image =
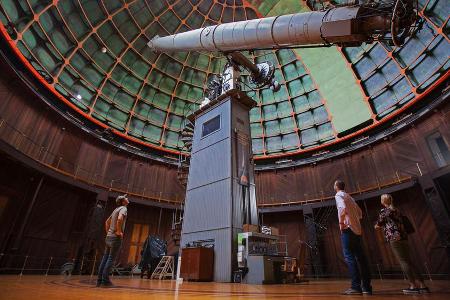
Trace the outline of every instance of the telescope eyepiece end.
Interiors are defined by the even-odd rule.
[[[156,46],[155,45],[155,41],[161,37],[159,35],[155,35],[147,44],[148,46],[153,52],[158,53],[160,52]]]

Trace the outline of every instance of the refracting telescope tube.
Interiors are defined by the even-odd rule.
[[[350,7],[338,7],[326,10],[292,14],[216,25],[163,37],[155,37],[147,44],[153,51],[162,52],[202,51],[209,52],[223,52],[259,49],[274,49],[292,46],[327,44],[354,45],[363,42],[371,41],[372,35],[383,34],[390,32],[392,14],[386,8],[382,11],[361,6],[352,6]]]

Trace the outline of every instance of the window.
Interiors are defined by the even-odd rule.
[[[443,167],[449,164],[450,164],[450,153],[448,145],[440,133],[441,132],[436,132],[427,137],[427,142],[432,154],[434,159],[438,166],[439,167]]]
[[[212,133],[219,130],[220,128],[220,115],[218,115],[203,123],[202,133],[202,137],[204,137],[211,134]]]
[[[149,234],[149,225],[147,224],[138,224],[134,223],[133,226],[132,234],[130,244],[128,256],[128,264],[133,265],[138,264],[141,258],[141,253],[143,246],[144,243]]]

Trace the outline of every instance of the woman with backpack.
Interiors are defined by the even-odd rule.
[[[402,215],[400,211],[393,206],[393,197],[389,194],[383,194],[381,197],[381,203],[384,207],[381,211],[374,229],[382,228],[383,229],[386,241],[390,244],[391,248],[410,284],[410,288],[403,289],[403,293],[407,294],[430,293],[429,289],[425,284],[422,276],[412,261],[410,255],[408,240],[408,234],[414,232],[414,229],[406,216]]]

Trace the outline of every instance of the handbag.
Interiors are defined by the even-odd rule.
[[[401,218],[401,222],[403,226],[404,231],[409,235],[415,232],[415,229],[413,225],[410,221],[408,217],[404,215],[402,215]]]

